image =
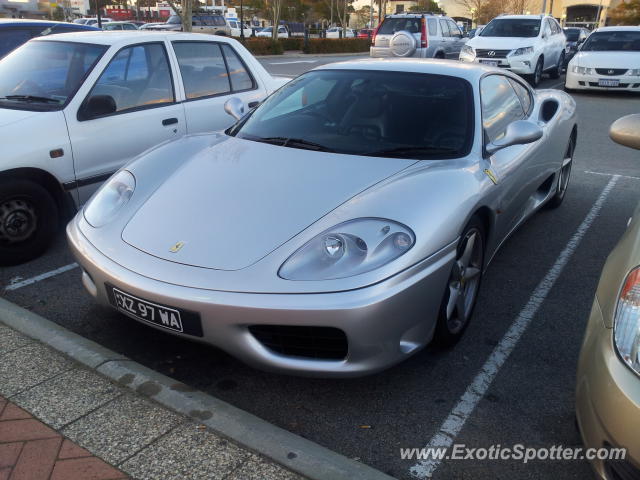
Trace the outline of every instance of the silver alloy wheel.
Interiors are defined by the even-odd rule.
[[[37,226],[37,217],[35,208],[31,203],[25,200],[13,198],[6,201],[0,205],[0,243],[6,243],[10,244],[24,241],[31,237],[35,231]]]
[[[454,264],[449,281],[449,297],[446,307],[446,324],[450,333],[455,334],[461,331],[469,319],[479,288],[483,259],[483,240],[481,232],[476,228],[470,228],[462,240],[460,252]]]
[[[573,152],[574,151],[573,142],[570,142],[567,151],[563,160],[563,163],[558,175],[558,182],[557,193],[560,198],[564,197],[567,190],[571,172]]]

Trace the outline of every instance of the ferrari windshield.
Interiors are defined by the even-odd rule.
[[[77,90],[85,77],[106,50],[108,46],[54,41],[30,41],[0,60],[0,107],[31,109],[41,110],[61,108]]]
[[[514,18],[510,19],[494,19],[484,28],[480,34],[483,37],[522,37],[526,38],[531,37],[537,37],[540,31],[541,21],[540,19],[518,19]]]
[[[604,31],[591,34],[580,51],[627,51],[640,52],[640,31]]]
[[[464,79],[448,76],[405,72],[354,70],[323,70],[309,72],[288,83],[230,130],[229,134],[245,139],[270,143],[287,147],[357,155],[423,159],[453,158],[467,155],[473,138],[473,107],[471,85]]]

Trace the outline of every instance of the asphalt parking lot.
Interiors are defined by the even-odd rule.
[[[470,447],[523,444],[533,447],[580,446],[580,438],[574,426],[574,387],[576,362],[585,325],[602,265],[617,241],[640,198],[640,159],[637,152],[618,146],[608,139],[608,126],[620,116],[640,112],[640,98],[626,95],[576,94],[580,118],[577,147],[569,190],[564,204],[557,210],[544,210],[536,214],[507,241],[490,266],[484,278],[475,315],[462,341],[453,350],[426,349],[402,364],[380,374],[355,380],[330,380],[297,378],[265,373],[247,367],[222,351],[182,340],[145,327],[109,309],[96,306],[80,284],[80,272],[74,265],[62,234],[47,255],[25,265],[0,270],[0,290],[5,298],[145,365],[349,457],[356,458],[397,478],[410,478],[417,460],[401,460],[400,449],[428,445],[474,380],[514,322],[521,320],[523,310],[532,316],[507,359],[500,363],[491,383],[468,416],[454,416],[460,428],[454,440]],[[584,479],[592,476],[588,463],[580,461],[534,461],[525,465],[514,461],[444,461],[435,472],[434,479],[534,479],[543,478]],[[343,59],[339,57],[261,59],[271,73],[293,76],[321,64]],[[541,88],[561,88],[562,80],[545,80]],[[541,298],[537,286],[543,281],[554,282]]]

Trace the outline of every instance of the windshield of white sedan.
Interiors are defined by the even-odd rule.
[[[494,19],[484,28],[480,34],[483,37],[522,37],[524,38],[537,37],[540,31],[541,20],[537,19]]]
[[[229,132],[240,138],[288,147],[357,155],[420,159],[453,158],[468,154],[473,137],[472,93],[470,84],[463,79],[447,76],[415,73],[353,70],[325,70],[310,72],[292,81],[279,90]]]
[[[0,107],[42,110],[61,108],[76,91],[87,74],[106,50],[107,46],[53,41],[32,41],[15,50],[0,61]]]
[[[640,32],[636,31],[616,31],[614,32],[597,32],[590,35],[584,44],[581,51],[640,51]]]

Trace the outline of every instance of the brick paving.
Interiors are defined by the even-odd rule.
[[[118,480],[128,478],[125,474],[64,437],[35,418],[27,412],[0,396],[0,480]]]

